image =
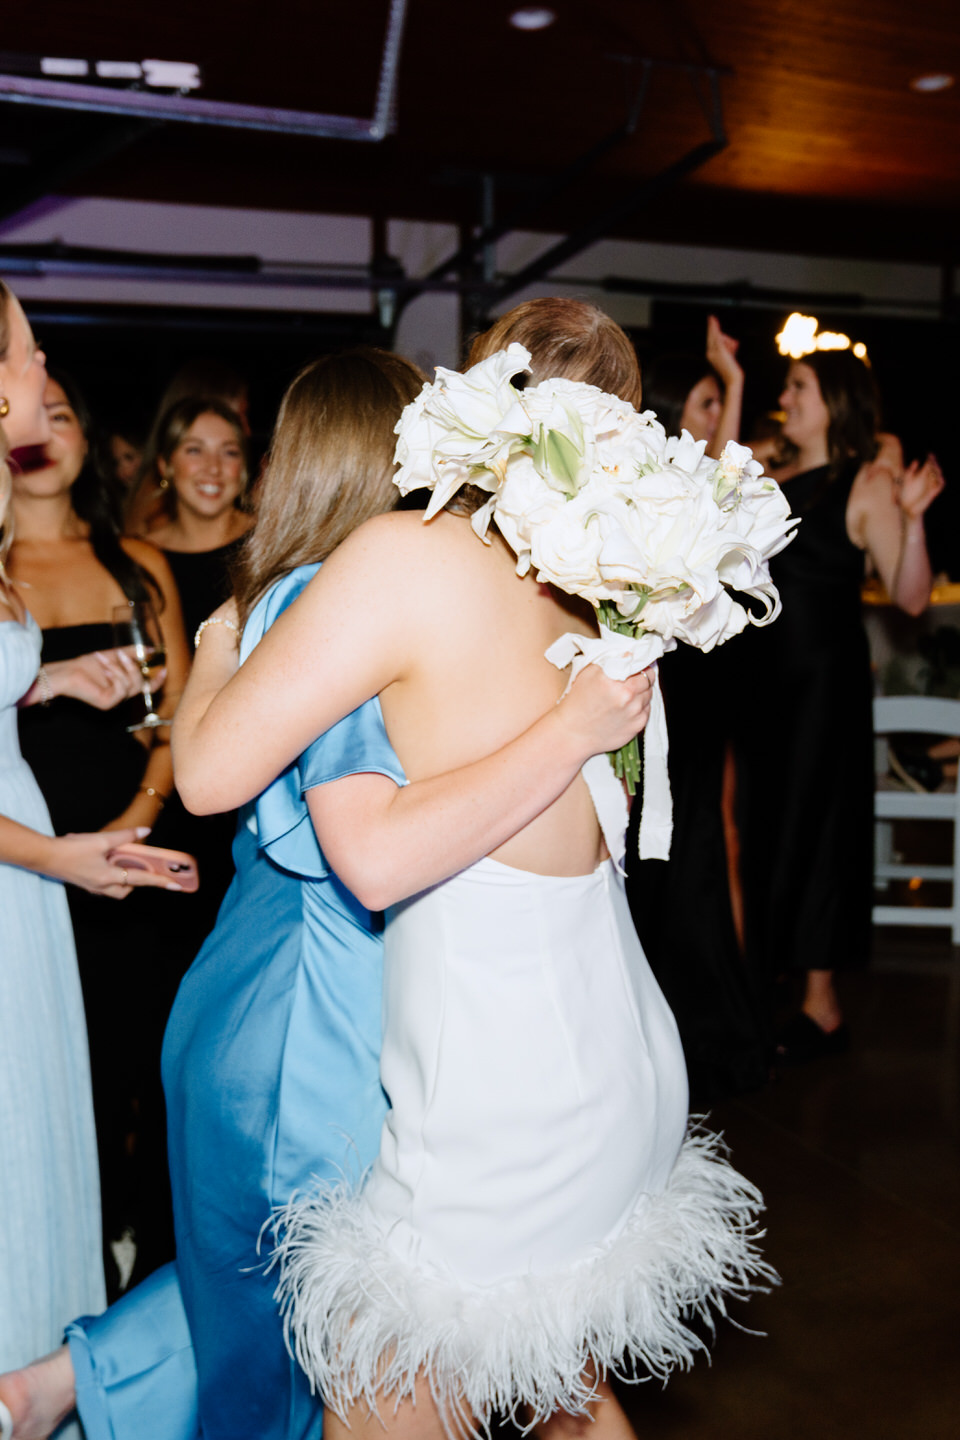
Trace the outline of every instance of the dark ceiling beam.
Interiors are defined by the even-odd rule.
[[[696,146],[654,176],[647,177],[629,191],[613,206],[601,212],[585,225],[559,242],[514,275],[498,280],[495,299],[502,301],[541,279],[598,240],[607,236],[665,190],[700,168],[727,146],[720,84],[721,72],[718,68],[684,64],[678,67],[689,73],[695,97],[703,110],[711,132],[711,138]],[[649,78],[649,69],[645,69],[637,102],[631,112],[638,118]],[[700,81],[706,81],[706,94],[697,87]]]
[[[605,211],[580,229],[556,244],[521,270],[499,282],[496,293],[497,300],[502,301],[535,283],[600,239],[609,235],[628,218],[648,204],[663,191],[701,167],[727,146],[726,136],[703,142],[659,173],[646,179],[627,193],[618,204]]]
[[[478,277],[466,279],[453,277],[424,282],[395,271],[388,273],[375,261],[370,264],[319,265],[264,262],[255,256],[188,256],[136,253],[55,245],[0,246],[0,274],[19,277],[76,276],[91,278],[260,287],[297,286],[306,289],[335,289],[379,296],[385,287],[402,299],[408,291],[471,295],[482,303],[491,299],[495,287]],[[745,281],[708,283],[663,281],[619,276],[602,277],[566,276],[556,278],[560,286],[712,305],[778,309],[795,305],[842,311],[930,313],[932,320],[940,315],[939,300],[873,299],[859,293],[757,286]]]
[[[733,307],[781,309],[787,306],[801,305],[845,312],[862,310],[879,311],[884,310],[929,311],[932,318],[939,315],[941,307],[939,300],[869,298],[860,293],[756,285],[746,280],[707,283],[658,281],[616,276],[607,276],[588,283],[606,293],[635,295],[653,299],[687,300],[691,303]],[[584,279],[558,277],[558,283],[584,286]]]
[[[714,141],[723,141],[705,157],[710,158],[726,145],[719,77],[730,72],[706,59],[703,63],[665,60],[618,54],[611,57],[634,68],[640,66],[640,77],[629,103],[627,116],[624,122],[548,181],[534,185],[531,196],[497,222],[486,224],[430,272],[424,279],[430,282],[474,264],[478,254],[512,232],[531,222],[550,203],[595,168],[600,161],[634,135],[637,128],[653,72],[660,69],[683,73],[690,79],[695,97],[705,113]],[[684,169],[677,172],[677,179],[689,171]],[[698,87],[705,84],[706,96]],[[625,213],[631,213],[632,205]]]
[[[644,60],[640,81],[624,122],[548,181],[533,185],[533,194],[499,221],[487,225],[465,241],[463,245],[432,269],[425,278],[429,281],[436,280],[473,262],[479,251],[493,244],[532,219],[542,208],[594,168],[602,159],[634,134],[646,94],[654,61]]]
[[[83,139],[78,138],[75,124],[69,136],[63,135],[42,154],[33,158],[28,175],[20,182],[4,187],[0,195],[0,221],[7,221],[37,201],[60,190],[85,172],[139,141],[146,134],[158,128],[161,121],[138,119],[134,120],[101,122]]]
[[[130,89],[126,90],[33,76],[0,74],[0,101],[154,120],[256,130],[377,143],[391,133],[395,125],[396,82],[408,0],[389,0],[389,10],[373,116],[367,119],[208,100],[181,94],[170,95]]]

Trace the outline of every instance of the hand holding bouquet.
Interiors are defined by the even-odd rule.
[[[490,499],[472,518],[481,539],[493,521],[517,557],[517,570],[588,600],[597,610],[600,640],[570,634],[551,647],[547,657],[560,666],[598,663],[616,679],[637,672],[683,641],[708,651],[753,624],[766,625],[779,614],[780,602],[767,563],[793,536],[796,525],[779,485],[765,477],[749,449],[730,441],[718,461],[704,456],[706,441],[694,442],[688,433],[669,438],[652,412],[638,413],[631,405],[588,384],[557,378],[520,391],[510,381],[529,368],[529,352],[513,344],[462,374],[441,369],[397,422],[396,483],[403,493],[425,486],[434,491],[425,516],[428,520],[466,483],[490,492]],[[670,825],[663,704],[658,691],[645,738],[647,772],[640,853],[667,857]],[[636,739],[611,758],[632,795],[640,772]]]

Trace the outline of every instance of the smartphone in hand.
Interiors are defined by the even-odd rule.
[[[128,842],[109,852],[108,859],[129,871],[147,870],[179,885],[184,892],[194,893],[199,887],[199,873],[196,859],[188,853],[134,842]]]

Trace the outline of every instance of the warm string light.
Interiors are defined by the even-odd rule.
[[[557,18],[555,10],[545,7],[528,6],[517,9],[509,15],[509,24],[517,29],[527,31],[535,31],[547,28],[553,24]]]
[[[796,360],[815,351],[841,350],[852,349],[853,354],[862,360],[867,361],[867,348],[862,342],[852,343],[849,336],[840,332],[820,331],[818,319],[795,312],[788,317],[782,330],[776,337],[779,353]]]

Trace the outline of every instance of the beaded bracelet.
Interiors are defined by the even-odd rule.
[[[38,670],[35,683],[40,691],[41,698],[40,703],[44,706],[48,706],[54,697],[51,683],[45,667],[41,665]]]
[[[217,625],[224,625],[236,634],[239,634],[238,626],[229,618],[212,616],[201,622],[196,631],[194,638],[194,650],[198,647],[201,635],[208,626]]]

